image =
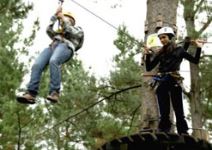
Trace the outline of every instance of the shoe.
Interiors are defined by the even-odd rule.
[[[25,92],[27,93],[23,94],[23,96],[17,96],[16,98],[18,102],[26,104],[33,104],[37,101],[36,100],[35,96],[32,96],[29,92]]]
[[[57,103],[59,100],[59,93],[55,91],[54,91],[49,95],[47,96],[47,100],[52,101],[50,102]]]

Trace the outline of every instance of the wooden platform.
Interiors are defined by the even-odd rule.
[[[97,150],[212,150],[212,145],[207,141],[199,139],[197,139],[189,135],[180,135],[172,133],[156,132],[143,132],[124,137],[118,138],[120,139],[115,139],[107,143],[106,143],[100,148]]]

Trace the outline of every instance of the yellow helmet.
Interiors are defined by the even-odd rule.
[[[68,12],[63,12],[63,15],[73,19],[75,25],[75,18],[72,13]]]

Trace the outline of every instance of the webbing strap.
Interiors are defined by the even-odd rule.
[[[60,19],[58,19],[58,30],[60,30],[60,28],[62,25],[62,23]],[[59,0],[59,5],[62,7],[64,0]]]

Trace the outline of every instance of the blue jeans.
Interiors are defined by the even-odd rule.
[[[47,48],[44,49],[40,54],[33,65],[31,71],[31,76],[30,81],[27,88],[28,92],[32,95],[35,96],[38,94],[39,86],[40,81],[42,73],[47,65],[49,65],[50,73],[50,80],[49,93],[52,93],[53,91],[60,92],[61,80],[61,65],[63,64],[70,59],[73,55],[73,51],[69,48],[68,48],[67,44],[57,41]]]

